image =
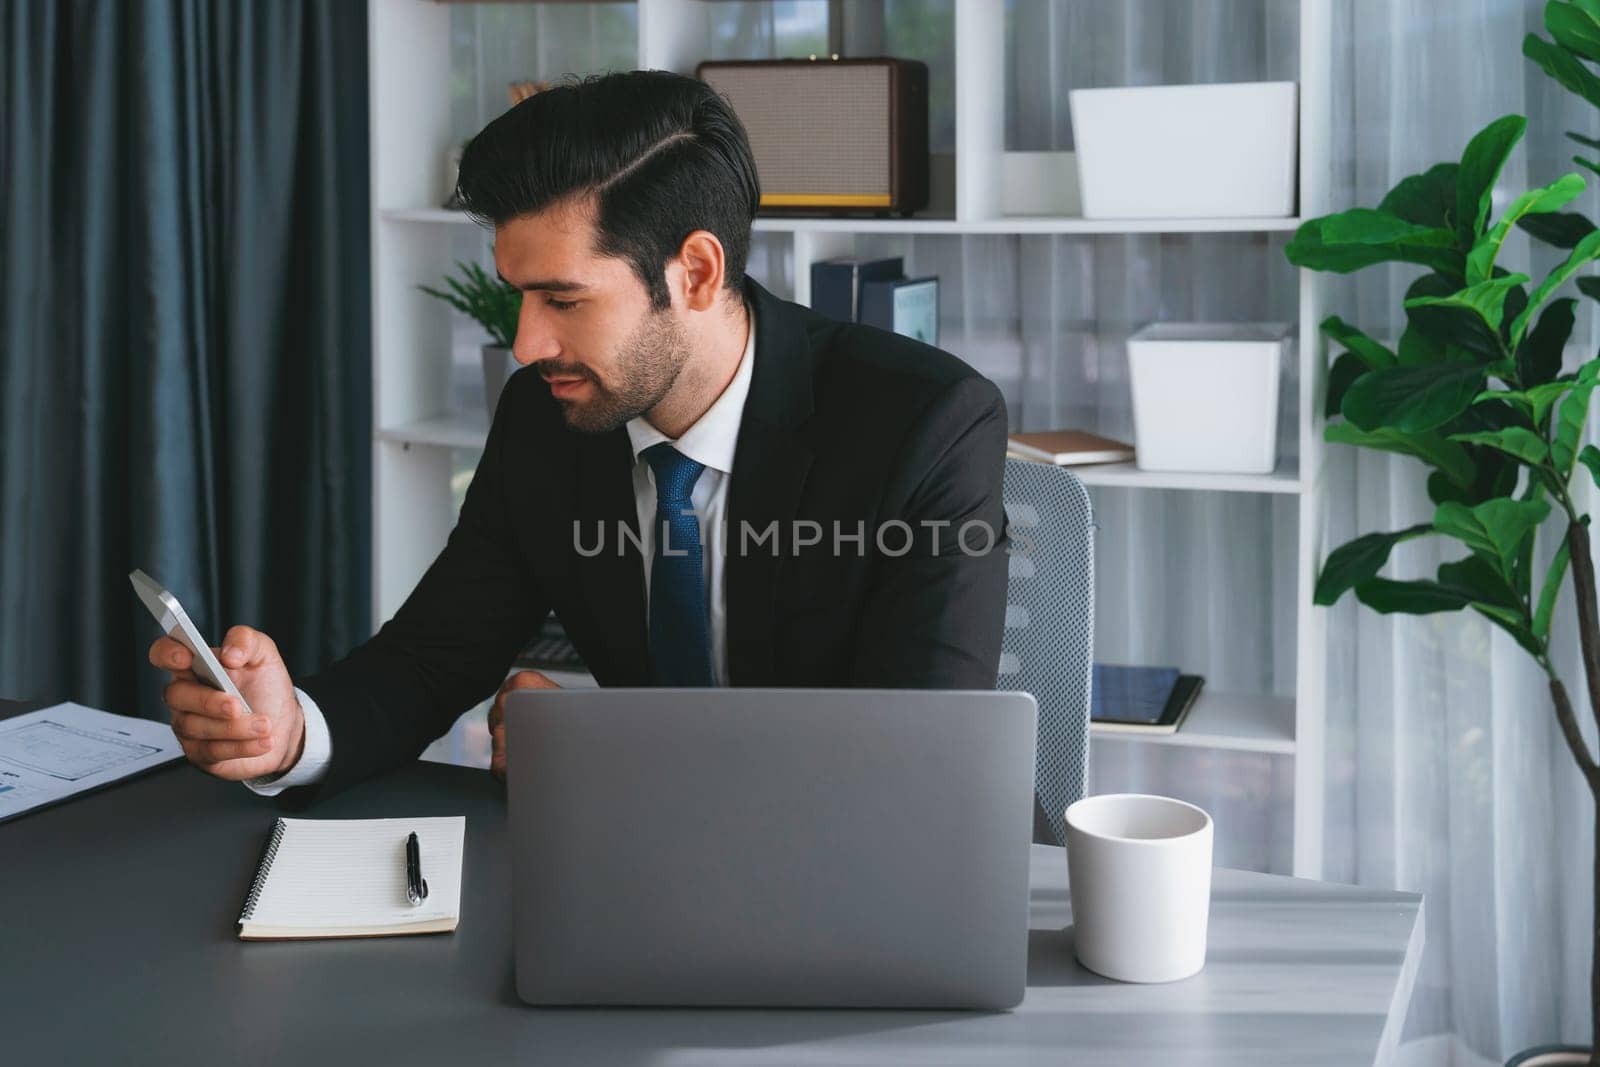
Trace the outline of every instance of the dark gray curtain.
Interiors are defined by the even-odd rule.
[[[172,589],[215,644],[233,623],[255,625],[275,637],[293,673],[310,672],[370,632],[370,346],[365,3],[316,0],[4,0],[0,10],[0,697],[80,702],[161,717],[160,677],[144,658],[158,628],[134,597],[125,574],[140,566]]]

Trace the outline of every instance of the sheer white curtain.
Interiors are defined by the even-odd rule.
[[[1384,618],[1344,602],[1330,614],[1327,878],[1427,893],[1427,954],[1408,1020],[1406,1058],[1413,1063],[1496,1063],[1513,1050],[1550,1039],[1586,1040],[1591,820],[1588,798],[1553,725],[1547,689],[1523,652],[1474,615]],[[1131,434],[1124,338],[1147,321],[1185,319],[1294,321],[1296,284],[1279,236],[1213,234],[1122,237],[869,237],[857,250],[905,255],[909,270],[942,277],[944,345],[992,376],[1004,389],[1016,429],[1083,424],[1115,436]],[[1508,111],[1530,116],[1530,134],[1501,179],[1511,193],[1571,171],[1563,129],[1600,133],[1597,117],[1520,56],[1522,34],[1540,28],[1543,0],[1335,0],[1335,207],[1375,204],[1398,179],[1458,155],[1474,131]],[[1173,663],[1204,673],[1215,691],[1293,695],[1296,508],[1291,498],[1241,494],[1096,490],[1099,527],[1097,658],[1108,662]],[[1008,0],[1008,149],[1061,151],[1073,147],[1066,92],[1074,87],[1295,78],[1297,71],[1297,0]],[[1293,773],[1284,757],[1126,744],[1096,745],[1094,787],[1162,791],[1201,803],[1218,819],[1220,864],[1288,871]],[[631,63],[631,5],[544,6],[533,24],[518,6],[467,5],[456,17],[461,71],[475,71],[474,52],[489,59],[491,76],[456,88],[465,134],[500,106],[504,80]],[[933,68],[933,150],[950,151],[953,0],[852,0],[846,7],[848,52],[911,55]],[[1333,449],[1329,546],[1366,531],[1404,526],[1431,515],[1418,469],[1408,461]],[[706,58],[810,54],[825,40],[827,0],[716,3]],[[1397,333],[1406,271],[1371,270],[1336,285],[1333,309],[1377,335]],[[778,293],[792,293],[792,268],[782,238],[757,239],[751,271]],[[1558,667],[1581,694],[1570,597],[1557,610]],[[1428,574],[1446,555],[1427,539],[1401,546],[1395,573]],[[1553,257],[1515,238],[1504,261],[1542,272]],[[1569,358],[1595,352],[1600,333],[1586,307]],[[1295,410],[1284,409],[1280,447],[1291,448]],[[1600,198],[1591,193],[1578,206],[1600,216]]]
[[[1474,615],[1381,618],[1347,603],[1334,609],[1330,629],[1328,875],[1427,893],[1428,947],[1408,1030],[1418,1062],[1492,1062],[1521,1047],[1552,1040],[1587,1041],[1592,819],[1589,799],[1556,728],[1543,676],[1515,644]],[[1519,54],[1524,33],[1543,31],[1539,0],[1360,0],[1341,10],[1337,45],[1339,206],[1374,204],[1397,179],[1458,155],[1472,134],[1502,113],[1529,115],[1528,137],[1503,174],[1497,209],[1518,192],[1575,169],[1563,130],[1596,133],[1596,112],[1559,88]],[[1329,544],[1337,544],[1358,533],[1425,520],[1432,511],[1413,463],[1335,448]],[[1372,330],[1399,328],[1397,296],[1411,272],[1373,270],[1340,286],[1334,307]],[[1570,595],[1555,615],[1556,661],[1570,688],[1582,689]],[[1418,576],[1465,552],[1425,539],[1406,546],[1394,569]],[[1552,254],[1519,239],[1506,263],[1539,276],[1552,265]],[[1569,363],[1596,351],[1595,318],[1585,307],[1568,354]],[[1592,191],[1576,206],[1593,218],[1600,200]],[[1593,508],[1595,495],[1582,478],[1579,501]],[[1582,714],[1591,745],[1594,722]]]

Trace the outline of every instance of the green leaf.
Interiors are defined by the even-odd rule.
[[[1533,34],[1524,37],[1523,54],[1538,65],[1562,86],[1582,97],[1592,106],[1600,107],[1600,80],[1584,66],[1583,62],[1557,45]]]
[[[1472,312],[1485,322],[1492,331],[1499,332],[1506,298],[1511,290],[1531,280],[1526,274],[1514,273],[1479,282],[1448,296],[1422,296],[1405,300],[1404,307],[1444,307],[1461,308]]]
[[[1525,612],[1524,601],[1495,566],[1481,556],[1472,555],[1462,559],[1441,564],[1436,572],[1439,583],[1467,594],[1476,603],[1489,604],[1515,612],[1520,622]]]
[[[1587,275],[1578,278],[1575,283],[1580,292],[1591,299],[1600,300],[1600,278],[1592,275]]]
[[[1571,131],[1567,131],[1565,136],[1577,143],[1595,149],[1600,150],[1600,139],[1590,138]]]
[[[1595,231],[1583,239],[1571,252],[1566,261],[1553,270],[1530,295],[1528,308],[1512,322],[1511,337],[1513,347],[1520,343],[1527,319],[1533,310],[1543,305],[1552,293],[1584,265],[1600,257],[1600,231]]]
[[[1547,4],[1544,13],[1545,26],[1557,43],[1568,50],[1590,60],[1600,60],[1600,26],[1589,13],[1571,4],[1552,2]]]
[[[1509,334],[1507,323],[1523,315],[1529,304],[1528,293],[1522,284],[1517,284],[1508,290],[1503,307],[1503,317],[1499,335],[1501,346],[1505,354],[1502,360],[1506,367],[1505,371],[1495,370],[1490,372],[1502,377],[1512,377],[1515,373],[1515,363],[1513,350],[1508,340]],[[1503,272],[1503,268],[1496,267],[1497,276]]]
[[[1534,422],[1534,410],[1527,393],[1517,390],[1486,390],[1473,397],[1473,408],[1488,404],[1500,404],[1511,408],[1527,420],[1530,424]]]
[[[1517,198],[1489,231],[1474,244],[1467,258],[1466,280],[1470,284],[1484,281],[1492,276],[1494,265],[1504,241],[1512,226],[1527,215],[1551,213],[1581,195],[1586,186],[1582,176],[1572,172],[1544,187],[1526,192]]]
[[[1441,227],[1421,226],[1384,211],[1367,208],[1356,208],[1324,217],[1322,231],[1324,238],[1334,244],[1383,246],[1412,242],[1438,247],[1449,247],[1451,243],[1447,232]]]
[[[1495,431],[1516,426],[1532,429],[1531,422],[1521,408],[1513,404],[1494,404],[1478,399],[1486,396],[1496,398],[1507,395],[1501,392],[1486,391],[1475,396],[1473,405],[1440,431],[1446,435],[1484,431]]]
[[[1600,163],[1578,156],[1571,157],[1573,162],[1594,173],[1600,174]]]
[[[1596,384],[1592,377],[1586,381],[1581,378],[1577,382],[1567,383],[1571,387],[1557,409],[1553,438],[1550,445],[1550,455],[1552,463],[1564,481],[1570,477],[1585,423],[1591,394]],[[1594,367],[1596,363],[1592,362],[1584,368]]]
[[[1517,226],[1541,242],[1560,248],[1572,248],[1597,227],[1583,215],[1576,213],[1553,213],[1546,215],[1530,215],[1518,220]]]
[[[1497,606],[1474,602],[1470,606],[1510,635],[1518,644],[1532,655],[1538,657],[1545,654],[1544,644],[1530,631],[1524,613]]]
[[[1505,347],[1499,334],[1487,324],[1477,312],[1469,308],[1421,302],[1421,298],[1450,298],[1461,291],[1463,284],[1442,273],[1434,272],[1419,276],[1408,286],[1403,303],[1410,330],[1428,339],[1439,353],[1439,359],[1471,357],[1490,363],[1505,355]],[[1408,352],[1401,362],[1413,362]]]
[[[1455,162],[1439,163],[1422,174],[1403,178],[1384,198],[1377,209],[1419,226],[1454,231],[1454,215],[1459,164]]]
[[[1464,271],[1464,255],[1455,246],[1455,236],[1449,229],[1418,226],[1398,217],[1370,209],[1354,209],[1340,214],[1311,219],[1301,225],[1285,250],[1287,258],[1298,267],[1345,274],[1373,264],[1397,261],[1420,264],[1459,278]]]
[[[1461,610],[1472,602],[1470,595],[1435,582],[1423,580],[1401,581],[1373,578],[1354,586],[1359,601],[1368,607],[1383,614],[1401,613],[1422,614]]]
[[[1343,545],[1330,554],[1317,581],[1313,603],[1325,606],[1334,604],[1346,591],[1375,576],[1387,561],[1393,547],[1401,542],[1433,533],[1432,524],[1419,524],[1401,531],[1367,534]]]
[[[1525,539],[1522,549],[1517,558],[1514,585],[1518,590],[1526,590],[1530,588],[1536,536]],[[1529,469],[1529,477],[1518,499],[1531,501],[1544,499],[1546,494],[1545,479],[1539,475],[1545,468],[1535,467]]]
[[[1533,420],[1533,403],[1521,389],[1485,389],[1473,399],[1469,411],[1489,410],[1494,411],[1511,411],[1529,427],[1539,426]]]
[[[1354,381],[1367,372],[1367,367],[1353,352],[1347,351],[1336,358],[1330,368],[1326,385],[1325,417],[1332,418],[1340,414],[1343,396]]]
[[[1542,640],[1548,639],[1554,608],[1570,562],[1570,543],[1563,537],[1548,567],[1537,606],[1534,614],[1532,629],[1535,636]]]
[[[1542,463],[1548,454],[1548,447],[1543,437],[1523,427],[1509,427],[1495,431],[1483,431],[1449,435],[1449,440],[1493,448],[1528,464]]]
[[[1413,323],[1408,324],[1401,336],[1396,349],[1397,361],[1403,365],[1415,365],[1438,362],[1447,358],[1448,350],[1444,343],[1426,334]]]
[[[1372,339],[1360,330],[1344,321],[1336,314],[1325,319],[1320,325],[1321,332],[1331,339],[1343,345],[1359,358],[1370,369],[1378,369],[1396,365],[1397,356],[1385,346]]]
[[[1531,406],[1531,416],[1535,426],[1542,434],[1545,429],[1549,413],[1564,395],[1573,388],[1573,381],[1552,381],[1523,391]]]
[[[1341,411],[1353,423],[1367,431],[1389,428],[1405,433],[1419,433],[1434,429],[1458,415],[1469,406],[1484,384],[1486,370],[1480,365],[1458,361],[1372,371],[1355,381],[1344,395]]]
[[[1436,509],[1433,524],[1438,532],[1457,538],[1473,551],[1496,565],[1502,575],[1509,581],[1514,573],[1516,560],[1523,538],[1530,536],[1549,513],[1551,505],[1545,500],[1523,500],[1495,498],[1470,508],[1454,502],[1441,503]]]
[[[1532,630],[1526,602],[1526,592],[1509,586],[1497,569],[1481,557],[1474,555],[1464,559],[1443,564],[1438,569],[1439,583],[1471,598],[1470,606],[1509,634],[1523,647],[1536,656],[1542,654],[1543,648]]]
[[[1496,119],[1471,139],[1463,153],[1457,179],[1455,223],[1456,238],[1462,248],[1471,248],[1484,230],[1489,214],[1493,189],[1506,160],[1526,129],[1527,121],[1524,116],[1512,114]]]
[[[1458,486],[1442,475],[1429,477],[1427,485],[1429,499],[1437,505],[1449,501],[1455,501],[1471,507],[1489,499],[1505,496],[1514,491],[1523,465],[1503,453],[1478,446],[1464,446],[1472,463],[1472,479],[1466,486]]]
[[[1438,434],[1407,434],[1387,427],[1372,431],[1363,431],[1351,422],[1328,423],[1324,431],[1325,441],[1412,456],[1438,469],[1452,483],[1462,488],[1473,487],[1476,469],[1464,446],[1448,441]]]
[[[1576,459],[1589,470],[1596,485],[1600,487],[1600,451],[1593,444],[1583,446]]]
[[[1572,298],[1563,298],[1549,303],[1536,324],[1516,350],[1517,373],[1520,383],[1525,387],[1548,383],[1560,373],[1565,346],[1573,328],[1577,301]]]
[[[1448,499],[1453,500],[1471,507],[1490,499],[1506,496],[1515,491],[1522,470],[1526,469],[1522,464],[1501,452],[1474,446],[1467,446],[1474,464],[1475,475],[1472,484],[1456,493],[1438,497],[1430,493],[1430,497],[1436,504]]]

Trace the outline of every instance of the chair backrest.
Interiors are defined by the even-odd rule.
[[[1007,605],[997,688],[1029,691],[1039,705],[1036,794],[1056,843],[1064,843],[1063,813],[1068,805],[1084,795],[1087,779],[1094,620],[1094,527],[1091,500],[1081,481],[1069,469],[1049,464],[1006,459],[1003,492],[1010,537]]]

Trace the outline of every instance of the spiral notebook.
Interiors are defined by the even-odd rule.
[[[239,939],[249,940],[365,937],[454,931],[459,923],[465,820],[459,816],[405,819],[333,820],[279,818],[276,822],[239,919]],[[428,896],[419,906],[410,905],[407,895],[406,840],[411,831],[418,834],[422,875],[428,886]]]

